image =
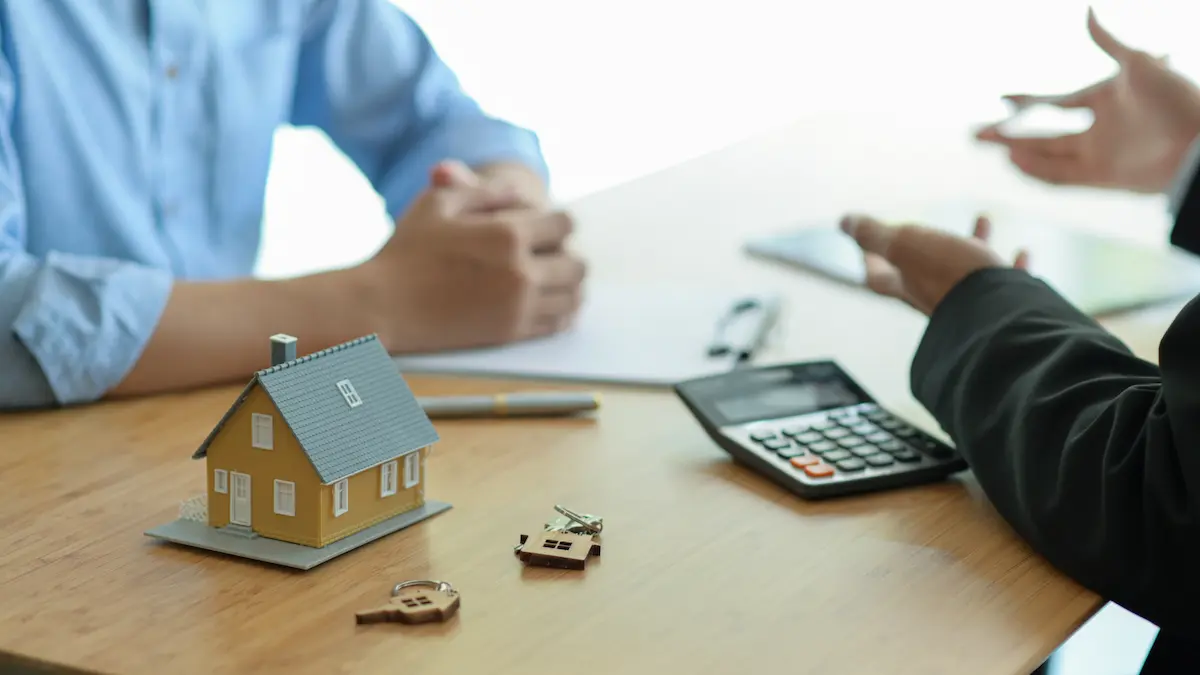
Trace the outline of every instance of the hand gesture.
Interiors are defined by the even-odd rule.
[[[997,123],[978,132],[977,139],[1007,147],[1013,165],[1029,176],[1051,184],[1123,189],[1143,193],[1166,192],[1192,142],[1200,132],[1200,89],[1168,67],[1166,61],[1122,44],[1100,25],[1089,9],[1088,29],[1095,44],[1116,62],[1120,71],[1114,76],[1073,93],[1049,96],[1014,94],[1004,98],[1019,110],[1035,104],[1047,104],[1063,108],[1089,108],[1093,114],[1093,125],[1084,132],[1045,138],[1013,138],[1004,134]]]
[[[841,222],[842,229],[855,240],[863,251],[867,286],[876,293],[902,300],[927,316],[931,314],[947,293],[970,274],[981,269],[1006,266],[1005,261],[987,245],[991,230],[991,222],[983,215],[977,219],[973,237],[963,237],[917,225],[887,226],[868,216],[848,215]],[[1019,251],[1013,264],[1015,268],[1028,269],[1029,259],[1027,252]]]
[[[566,241],[573,229],[573,221],[567,213],[531,207],[519,197],[483,180],[462,164],[447,161],[433,170],[430,186],[398,221],[393,238],[360,270],[363,285],[369,292],[385,344],[395,352],[431,351],[486,346],[552,334],[570,326],[580,304],[585,265],[581,259],[567,250]]]

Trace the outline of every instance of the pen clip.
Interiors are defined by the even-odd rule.
[[[727,335],[731,326],[735,324],[745,316],[756,310],[766,313],[767,309],[760,300],[749,298],[737,301],[730,308],[718,321],[715,329],[714,336],[708,348],[707,353],[710,358],[718,358],[736,354],[737,360],[742,361],[747,360],[752,357],[761,338],[761,328],[745,345],[732,345]],[[762,321],[766,321],[767,317],[763,316]]]

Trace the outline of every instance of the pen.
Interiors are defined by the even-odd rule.
[[[539,417],[562,416],[599,408],[600,394],[581,392],[520,392],[509,394],[433,397],[419,397],[418,401],[429,418],[494,417],[535,416]]]

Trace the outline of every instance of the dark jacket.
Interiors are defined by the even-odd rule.
[[[1158,366],[1134,356],[1125,345],[1039,280],[1014,269],[993,269],[974,273],[950,292],[934,313],[912,364],[911,385],[915,396],[933,414],[967,459],[984,491],[1008,523],[1054,566],[1095,592],[1158,625],[1162,631],[1146,667],[1168,651],[1182,672],[1200,672],[1200,553],[1200,298],[1194,299],[1178,314],[1161,341]],[[1194,179],[1172,230],[1171,243],[1200,254],[1200,187]]]

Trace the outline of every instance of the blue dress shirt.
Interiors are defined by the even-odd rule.
[[[395,216],[424,188],[431,165],[451,157],[471,164],[518,160],[547,173],[534,134],[486,115],[466,94],[415,23],[387,0],[0,0],[0,326],[0,408],[76,403],[96,400],[121,381],[136,362],[159,320],[175,279],[199,280],[250,276],[258,254],[265,189],[274,133],[283,124],[319,127],[363,171]]]

